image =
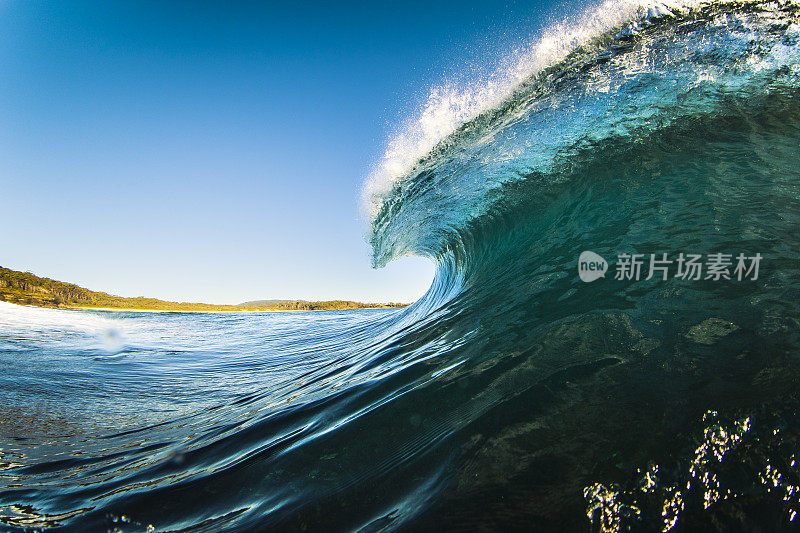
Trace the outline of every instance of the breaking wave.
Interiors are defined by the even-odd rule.
[[[795,2],[652,3],[608,2],[569,23],[553,27],[536,43],[512,56],[496,74],[471,87],[434,89],[428,104],[392,141],[365,189],[375,266],[405,255],[429,256],[438,266],[429,292],[408,309],[304,313],[203,314],[25,310],[0,304],[0,523],[11,529],[155,531],[360,530],[644,530],[723,531],[789,528],[797,513],[800,357],[800,84],[800,13]],[[739,254],[762,257],[758,276],[687,279],[671,275],[615,279],[620,254],[659,256]],[[578,256],[587,249],[610,261],[608,276],[586,284],[577,276]]]

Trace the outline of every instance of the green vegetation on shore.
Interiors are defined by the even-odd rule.
[[[0,300],[17,304],[59,308],[98,308],[129,309],[163,311],[265,311],[288,310],[336,310],[393,307],[403,307],[407,305],[398,303],[376,304],[340,300],[315,302],[298,300],[270,300],[249,302],[238,305],[222,305],[164,301],[146,297],[126,298],[89,290],[76,285],[37,276],[28,272],[22,272],[0,267]]]

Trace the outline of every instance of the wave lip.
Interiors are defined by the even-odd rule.
[[[559,180],[578,155],[612,138],[636,139],[663,128],[682,117],[711,113],[733,95],[761,95],[783,87],[797,87],[799,58],[797,6],[795,2],[643,3],[633,2],[605,3],[583,15],[576,24],[555,26],[509,66],[485,81],[465,88],[435,87],[424,109],[391,140],[379,166],[366,182],[364,196],[370,218],[374,265],[381,266],[399,256],[415,254],[436,258],[452,248],[469,221],[489,212],[492,204],[504,199],[503,187],[510,182],[539,179],[544,184]]]
[[[374,218],[380,208],[381,199],[391,188],[394,181],[408,174],[422,157],[461,126],[481,113],[499,105],[524,81],[562,60],[570,53],[612,29],[630,23],[640,23],[668,16],[695,3],[688,1],[670,1],[659,3],[636,0],[606,0],[598,6],[585,12],[571,21],[562,22],[545,30],[539,39],[512,54],[502,62],[502,66],[487,78],[476,80],[463,86],[444,84],[432,87],[426,102],[415,116],[405,122],[388,142],[381,160],[365,184],[364,199],[369,217]]]

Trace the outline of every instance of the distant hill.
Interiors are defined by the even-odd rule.
[[[292,302],[307,302],[304,300],[289,300],[273,299],[268,300],[258,300],[245,302],[237,305],[242,306],[268,306],[285,303]]]
[[[72,284],[37,276],[29,272],[22,272],[0,267],[0,300],[17,304],[61,308],[92,308],[131,309],[167,311],[266,311],[289,310],[335,310],[392,307],[403,307],[407,305],[398,303],[377,304],[338,300],[313,302],[301,300],[263,300],[248,302],[238,305],[223,305],[181,302],[172,302],[143,297],[127,298],[94,291]]]

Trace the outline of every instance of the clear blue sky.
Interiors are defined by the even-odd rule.
[[[380,270],[371,270],[365,223],[359,211],[362,182],[382,153],[389,133],[423,101],[432,85],[493,66],[506,50],[532,37],[555,8],[540,2],[306,2],[48,2],[0,0],[0,264],[124,296],[144,295],[173,300],[233,303],[260,298],[351,299],[366,301],[412,301],[428,288],[434,268],[425,259],[405,259]]]

